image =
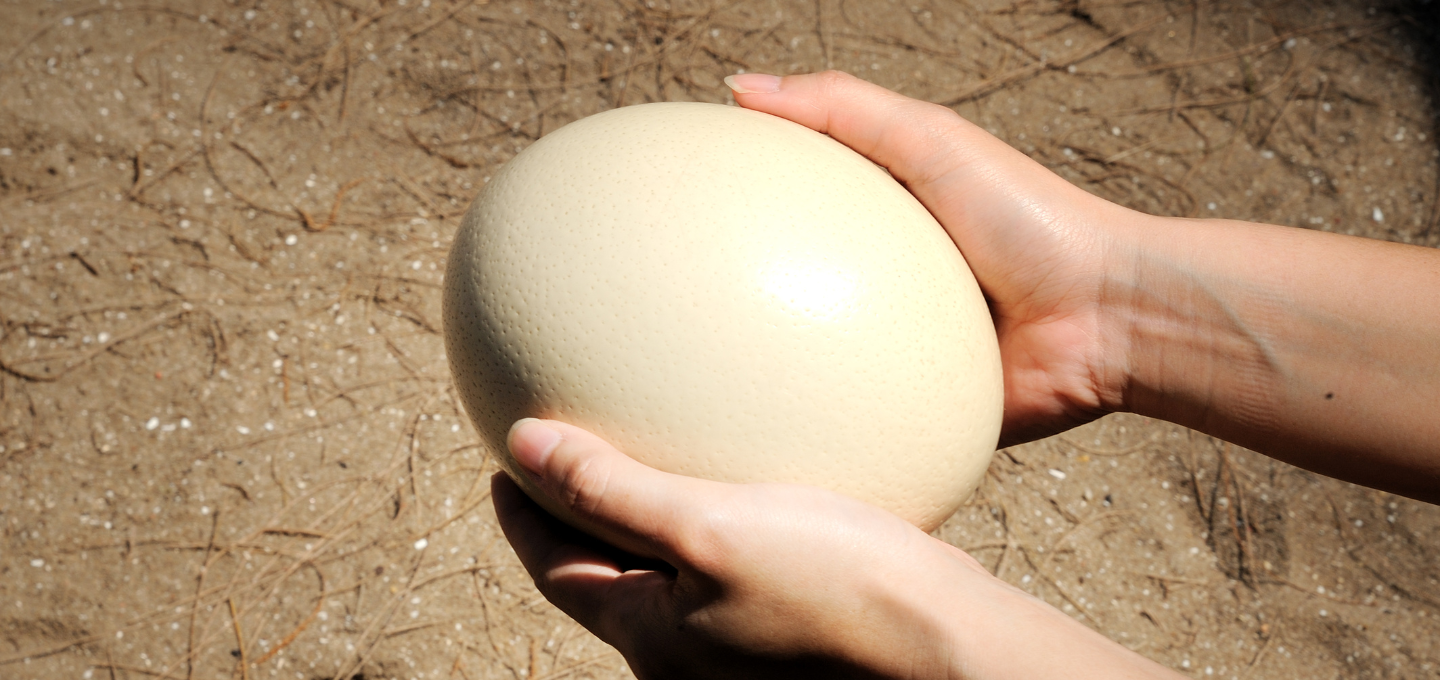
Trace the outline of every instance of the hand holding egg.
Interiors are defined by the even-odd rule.
[[[1314,470],[1431,500],[1439,498],[1433,405],[1440,392],[1433,370],[1440,331],[1434,302],[1395,289],[1440,282],[1434,250],[1293,229],[1221,220],[1185,220],[1142,215],[1087,194],[942,107],[911,100],[839,73],[785,77],[746,75],[730,81],[739,102],[828,134],[886,168],[937,218],[973,269],[995,323],[1005,384],[1002,444],[1044,436],[1121,409],[1183,423]],[[607,416],[585,424],[605,439],[563,422],[522,420],[511,433],[508,468],[538,503],[607,541],[604,545],[547,516],[504,475],[495,477],[496,514],[522,562],[549,600],[624,653],[638,677],[1142,678],[1179,677],[992,576],[962,552],[871,506],[813,486],[719,483],[652,470],[621,453],[661,451],[654,464],[789,473],[823,458],[802,448],[824,435],[785,406],[814,403],[818,421],[847,434],[851,419],[872,417],[855,393],[824,389],[764,402],[766,389],[812,361],[797,353],[756,373],[720,371],[749,379],[751,388],[710,394],[682,389],[672,375],[704,376],[709,363],[649,372],[647,381],[611,367],[576,382],[633,398],[617,412],[682,414],[663,395],[682,395],[678,404],[705,405],[694,420]],[[884,307],[887,296],[865,296],[894,243],[869,241],[874,253],[836,251],[823,228],[778,250],[803,256],[775,260],[727,245],[763,243],[804,220],[767,221],[779,205],[804,203],[805,192],[732,191],[720,180],[720,200],[697,203],[722,219],[737,206],[764,206],[747,220],[775,228],[708,243],[718,257],[698,260],[690,290],[704,292],[718,262],[736,256],[745,272],[712,309],[736,309],[761,298],[760,318],[808,318],[781,327],[809,332]],[[539,291],[489,293],[495,315],[519,331],[477,333],[500,358],[484,366],[513,404],[547,404],[535,413],[506,412],[470,398],[470,411],[492,442],[513,416],[552,415],[568,422],[584,400],[537,377],[584,354],[567,343],[531,345],[534,330],[558,322],[523,312],[552,293],[544,283]],[[945,506],[905,469],[945,469],[922,435],[904,439],[891,471],[863,464],[868,449],[848,452],[821,483],[888,508],[920,526],[943,514],[912,511]],[[653,448],[632,434],[715,434],[714,441],[746,441],[728,397],[766,403],[773,427],[737,456],[721,449]],[[597,283],[649,293],[613,260],[621,249],[579,265],[587,275],[552,287],[578,289]],[[907,406],[905,389],[934,389],[899,361],[845,377],[883,386]],[[945,335],[921,324],[918,336],[858,333],[897,347]],[[865,202],[825,201],[801,212],[818,213],[842,203],[856,215],[885,199],[862,188]],[[759,342],[712,342],[710,356],[746,357]],[[727,326],[689,316],[682,329],[703,341]],[[817,347],[844,347],[855,328],[810,338]],[[632,244],[629,260],[679,251],[663,237],[658,251]],[[647,353],[677,366],[675,349],[659,342]],[[887,479],[870,498],[846,482]],[[690,166],[680,163],[669,186],[689,189]],[[684,305],[651,297],[664,312],[651,318],[671,319]],[[735,158],[773,148],[746,137]],[[527,251],[530,269],[549,267],[547,253]],[[490,261],[476,255],[473,281],[484,281]],[[614,333],[598,346],[628,347],[632,337]],[[920,428],[954,429],[950,412]],[[759,186],[789,188],[791,177],[777,175]],[[883,431],[904,418],[864,421]],[[526,359],[527,346],[542,346],[543,360]],[[641,424],[607,432],[603,421]],[[463,253],[484,252],[462,235]],[[611,312],[599,327],[624,327]],[[702,219],[702,235],[724,230]]]
[[[490,183],[457,238],[446,277],[447,348],[467,411],[508,472],[493,480],[497,517],[529,574],[549,600],[624,654],[639,677],[1079,677],[1142,677],[1167,671],[989,575],[965,553],[921,532],[940,523],[980,480],[1000,430],[1002,442],[1059,431],[1101,414],[1111,393],[1095,303],[1107,261],[1100,225],[1125,212],[1079,190],[944,108],[907,98],[844,75],[835,73],[793,77],[745,76],[735,82],[736,100],[802,125],[752,112],[700,105],[650,105],[602,114],[561,129],[520,156]],[[1044,655],[1006,653],[1018,639]],[[696,478],[812,484],[727,484]]]

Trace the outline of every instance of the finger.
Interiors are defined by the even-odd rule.
[[[625,571],[611,548],[555,519],[536,504],[503,472],[492,477],[492,498],[502,531],[542,594],[557,607],[596,635],[617,646],[629,638],[627,622],[636,622],[636,608],[655,612],[659,601],[667,596],[672,575],[654,571]]]
[[[742,74],[726,78],[741,106],[783,117],[829,135],[891,171],[894,176],[916,191],[949,173],[956,164],[957,153],[975,145],[1010,149],[948,108],[904,96],[841,72],[829,72],[781,77],[762,74]]]
[[[621,572],[615,560],[587,545],[579,532],[554,519],[525,495],[507,475],[500,473],[492,477],[492,497],[500,527],[526,569],[547,598],[568,613],[591,610],[602,600],[605,589]],[[565,583],[565,589],[555,589],[557,582]]]
[[[705,498],[714,494],[714,483],[661,472],[631,459],[596,436],[580,428],[555,421],[524,419],[514,424],[508,438],[509,449],[520,466],[533,475],[539,490],[558,508],[558,514],[577,520],[580,527],[617,547],[643,557],[657,557],[679,567],[695,507],[703,507]]]
[[[1027,215],[1042,223],[1058,221],[1057,201],[1091,202],[1093,197],[946,107],[910,98],[835,70],[822,73],[779,77],[761,74],[742,74],[726,78],[741,106],[783,117],[824,133],[888,169],[941,221],[966,257],[993,255],[998,262],[1008,261],[1014,254],[997,251],[997,234],[968,226],[995,227]],[[997,282],[981,280],[982,287]]]

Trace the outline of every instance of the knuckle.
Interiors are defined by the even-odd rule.
[[[918,104],[918,110],[932,129],[946,129],[963,120],[962,116],[955,110],[937,103],[916,100]]]
[[[848,86],[854,82],[855,77],[843,71],[836,69],[829,69],[818,74],[818,78],[821,86],[828,92],[832,93]]]
[[[745,532],[737,514],[729,502],[707,504],[677,520],[673,550],[679,558],[702,572],[713,573],[720,569],[743,544],[741,537]]]
[[[603,504],[610,481],[611,467],[592,456],[583,456],[564,464],[557,478],[557,484],[562,504],[583,519],[590,519],[596,516]]]
[[[918,132],[931,142],[930,149],[949,149],[953,136],[956,132],[958,126],[963,125],[963,117],[953,110],[937,104],[927,103],[921,103],[918,109],[916,118]]]
[[[566,545],[557,548],[546,555],[545,563],[551,567],[530,573],[536,589],[549,602],[578,621],[584,623],[594,616],[593,607],[587,605],[587,598],[575,586],[573,579],[567,579],[555,570],[555,566],[565,564],[581,558],[586,557],[573,546]]]
[[[549,601],[562,609],[567,604],[563,597],[565,593],[558,585],[555,575],[548,571],[540,571],[531,575],[536,589]],[[552,560],[557,557],[552,553],[548,558]]]

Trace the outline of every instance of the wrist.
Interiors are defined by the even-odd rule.
[[[1050,677],[1083,678],[1177,678],[1172,671],[1112,641],[1032,595],[996,578],[966,554],[933,538],[934,548],[913,573],[923,575],[916,581],[886,580],[877,609],[886,612],[887,625],[878,628],[892,634],[883,640],[866,640],[874,655],[860,663],[879,677],[913,680],[1027,680]]]
[[[1229,409],[1259,423],[1273,410],[1274,357],[1270,353],[1266,319],[1280,316],[1279,302],[1237,283],[1252,254],[1267,255],[1276,251],[1263,230],[1247,230],[1242,223],[1162,217],[1133,213],[1118,226],[1117,264],[1107,271],[1101,323],[1113,370],[1111,393],[1116,411],[1132,412],[1211,432],[1212,404],[1223,394]]]
[[[1041,600],[991,576],[989,582],[979,587],[971,586],[963,596],[963,608],[951,609],[945,625],[953,656],[950,660],[948,675],[934,677],[973,680],[1032,680],[1036,678],[1114,679],[1121,678],[1162,678],[1176,680],[1181,677],[1173,671],[1107,638]]]
[[[891,667],[881,670],[880,676],[918,680],[943,680],[992,678],[987,661],[990,654],[1003,653],[1004,646],[993,646],[976,634],[979,629],[1004,621],[1011,615],[1011,600],[1022,593],[989,573],[962,552],[931,537],[934,544],[927,564],[918,566],[916,572],[923,579],[918,582],[889,581],[885,599],[893,623],[891,629],[901,632],[899,647],[889,645],[884,653]],[[893,656],[892,649],[910,649],[909,658]]]
[[[1146,366],[1145,353],[1152,348],[1137,321],[1156,305],[1156,270],[1167,270],[1162,253],[1168,239],[1175,237],[1170,219],[1141,213],[1087,194],[1072,214],[1085,216],[1078,231],[1089,245],[1093,270],[1081,295],[1087,297],[1093,311],[1085,316],[1090,341],[1084,361],[1086,381],[1073,383],[1084,387],[1066,398],[1072,403],[1097,417],[1110,413],[1135,411],[1133,387],[1147,377],[1136,370]]]

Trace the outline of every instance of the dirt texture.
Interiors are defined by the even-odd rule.
[[[837,67],[915,97],[943,102],[1091,192],[1150,213],[1250,219],[1435,246],[1440,240],[1435,109],[1440,3],[1331,0],[1180,3],[1151,0],[805,0],[513,2],[498,0],[0,0],[0,678],[186,678],[628,678],[624,660],[540,598],[497,529],[487,495],[493,464],[458,408],[441,347],[439,305],[443,258],[462,211],[495,169],[528,144],[569,121],[616,106],[662,100],[731,101],[720,78],[738,70],[789,73]],[[1129,647],[1197,678],[1440,678],[1440,508],[1322,478],[1176,426],[1118,415],[1085,428],[999,453],[980,492],[938,533],[1000,574]]]

